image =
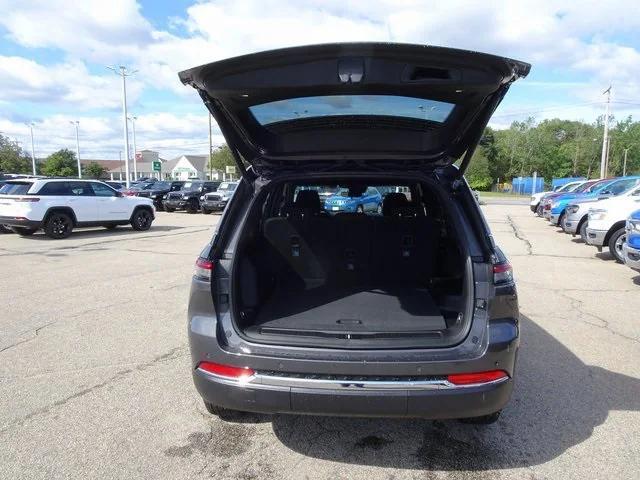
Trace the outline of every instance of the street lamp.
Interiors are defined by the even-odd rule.
[[[30,123],[26,124],[30,129],[31,145],[32,167],[32,171],[34,176],[36,175],[36,162],[35,158],[34,139],[33,126],[35,125],[34,122],[28,122]]]
[[[80,157],[79,140],[79,121],[75,120],[77,121],[69,121],[70,124],[75,125],[76,141],[77,164],[78,172],[78,178],[82,178],[81,165]]]
[[[129,72],[125,66],[119,66],[116,70],[116,67],[109,66],[105,67],[111,70],[122,78],[122,94],[123,116],[123,129],[125,157],[126,187],[130,188],[129,153],[128,129],[127,114],[126,87],[126,77],[135,74],[138,70]]]
[[[136,115],[131,117],[128,117],[128,120],[130,120],[132,124],[133,136],[133,145],[134,153],[133,157],[134,179],[136,180],[138,179],[137,168],[137,161],[136,156],[137,152],[136,143],[136,135],[135,122],[137,119]]]

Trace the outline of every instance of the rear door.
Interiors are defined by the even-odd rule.
[[[66,199],[67,205],[73,209],[78,222],[94,222],[98,220],[98,205],[90,182],[78,181],[65,182],[66,192]]]
[[[513,81],[528,74],[531,65],[511,59],[461,50],[405,44],[354,43],[306,46],[265,52],[233,58],[186,70],[179,74],[182,82],[195,88],[217,121],[243,174],[245,160],[259,172],[297,168],[312,169],[338,163],[361,169],[373,167],[378,168],[437,167],[451,164],[466,153],[460,169],[463,171],[490,117]]]

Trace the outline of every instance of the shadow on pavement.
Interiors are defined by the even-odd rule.
[[[148,231],[135,231],[131,226],[123,225],[111,230],[108,230],[104,228],[91,228],[74,230],[68,238],[71,239],[117,237],[132,235],[138,235],[156,232],[166,232],[174,230],[178,230],[184,228],[183,226],[152,226]],[[60,240],[55,240],[48,237],[42,232],[37,232],[31,236],[25,237],[25,240],[49,241],[58,242]]]
[[[566,450],[588,439],[596,426],[603,423],[611,410],[636,411],[640,409],[640,380],[593,366],[586,365],[561,343],[531,320],[522,317],[522,340],[514,394],[499,421],[491,426],[471,426],[452,421],[366,419],[277,415],[272,418],[273,431],[278,439],[287,447],[306,456],[347,463],[397,468],[457,471],[501,469],[542,464],[562,455]]]

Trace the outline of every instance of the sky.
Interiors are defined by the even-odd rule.
[[[30,149],[29,123],[33,122],[36,157],[45,156],[60,148],[75,148],[75,126],[69,122],[78,121],[82,158],[118,159],[123,149],[121,79],[105,66],[124,65],[137,72],[128,79],[128,114],[136,116],[136,149],[153,149],[164,158],[208,152],[207,113],[194,90],[179,83],[177,71],[232,56],[281,47],[341,41],[388,41],[427,44],[474,50],[516,58],[533,64],[529,77],[514,84],[490,123],[494,128],[507,128],[511,122],[532,116],[539,120],[556,117],[592,121],[605,112],[603,90],[613,83],[611,111],[619,120],[630,115],[640,119],[640,16],[636,0],[563,2],[542,0],[476,2],[455,0],[439,1],[396,0],[368,1],[332,0],[219,0],[215,1],[55,0],[0,0],[0,132]],[[214,144],[225,141],[214,125]]]

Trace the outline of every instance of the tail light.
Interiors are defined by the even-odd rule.
[[[508,374],[502,370],[494,370],[490,371],[473,373],[452,374],[447,376],[447,380],[454,385],[468,385],[488,383],[503,379],[508,378]]]
[[[40,200],[40,198],[36,197],[19,197],[14,199],[15,202],[39,202]]]
[[[213,268],[213,262],[205,258],[199,257],[195,263],[195,267],[194,276],[202,280],[211,280]]]
[[[514,282],[512,266],[507,262],[503,263],[495,264],[493,266],[493,270],[494,284],[498,285],[502,285],[512,283]]]
[[[246,379],[254,375],[255,371],[248,367],[239,367],[215,363],[213,362],[200,362],[197,368],[201,370],[214,375],[231,379],[238,379],[236,380]]]

